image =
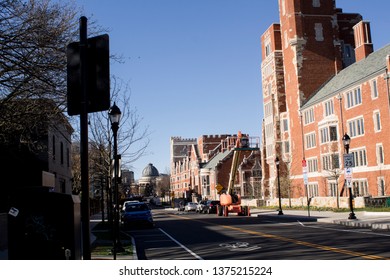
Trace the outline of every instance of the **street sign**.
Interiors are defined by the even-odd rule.
[[[303,173],[304,185],[308,185],[308,177],[307,173]]]
[[[217,184],[216,188],[218,192],[219,195],[223,189],[223,186],[219,184]]]
[[[354,158],[352,153],[348,153],[350,154],[344,154],[344,166],[345,168],[349,168],[354,167]]]
[[[88,113],[103,111],[108,110],[110,106],[110,88],[109,65],[109,36],[106,34],[87,39],[87,56],[86,60],[88,73],[86,82],[88,88],[87,109]],[[81,110],[82,91],[81,70],[80,42],[72,42],[67,47],[67,98],[68,114],[71,116],[80,114]]]
[[[347,185],[348,188],[351,188],[352,186],[352,168],[345,168],[345,178]]]
[[[352,179],[352,168],[345,168],[345,179]]]

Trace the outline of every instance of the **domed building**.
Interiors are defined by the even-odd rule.
[[[142,195],[149,196],[153,196],[156,192],[156,179],[160,176],[159,172],[156,167],[154,167],[152,163],[150,163],[143,169],[142,173],[142,177],[140,178],[138,183],[139,187],[139,193]]]

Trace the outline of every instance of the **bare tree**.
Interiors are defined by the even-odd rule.
[[[323,180],[326,180],[326,184],[334,180],[335,184],[330,190],[330,191],[329,195],[334,196],[336,196],[336,200],[337,208],[339,208],[339,200],[340,195],[339,190],[339,179],[342,175],[342,171],[340,167],[340,155],[338,149],[338,143],[334,142],[330,144],[329,144],[328,148],[329,154],[326,159],[323,158],[324,161],[327,161],[327,164],[324,164],[326,162],[323,162],[324,168],[324,170],[327,174],[326,178]],[[345,181],[344,184],[342,188],[345,188]]]
[[[43,117],[51,117],[60,113],[65,109],[66,93],[66,46],[77,35],[77,10],[71,2],[66,3],[58,2],[52,3],[48,0],[31,0],[27,1],[17,0],[0,0],[0,49],[1,53],[0,68],[0,142],[5,143],[16,133],[22,136],[29,134],[34,127],[42,121]],[[37,105],[33,100],[44,99],[51,100],[56,106],[41,107],[38,114]],[[29,100],[28,106],[24,103],[15,101]]]
[[[141,157],[145,155],[149,142],[149,134],[148,127],[142,127],[142,119],[138,114],[136,107],[131,106],[131,91],[128,83],[125,83],[120,79],[115,76],[111,78],[111,95],[112,105],[114,101],[121,111],[121,117],[118,135],[118,152],[122,157],[122,165],[131,169],[133,163]],[[112,134],[110,123],[107,112],[98,112],[90,115],[90,142],[110,147],[112,142],[111,140]]]

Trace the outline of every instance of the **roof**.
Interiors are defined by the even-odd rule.
[[[233,150],[226,150],[226,151],[219,153],[215,156],[208,162],[202,167],[202,169],[205,168],[210,169],[214,169],[220,162],[221,161],[229,155],[232,151]]]
[[[159,175],[159,173],[156,167],[154,167],[152,163],[150,163],[143,169],[142,173],[142,177],[158,177]]]
[[[312,95],[300,109],[304,110],[329,98],[348,88],[359,84],[384,70],[386,67],[386,56],[390,54],[390,44],[372,53],[365,58],[355,63],[344,69],[334,76],[329,80],[325,83],[322,86],[317,92]]]

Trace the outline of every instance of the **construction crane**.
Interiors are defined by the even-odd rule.
[[[235,179],[236,174],[238,168],[240,155],[242,151],[254,151],[259,150],[258,144],[255,148],[250,147],[249,139],[247,136],[243,136],[240,131],[238,134],[234,149],[233,150],[233,156],[230,174],[229,177],[228,187],[225,193],[220,194],[220,206],[217,212],[219,216],[228,216],[229,213],[236,213],[243,216],[249,216],[250,212],[248,206],[241,206],[241,198],[240,194],[235,194],[233,190]]]

